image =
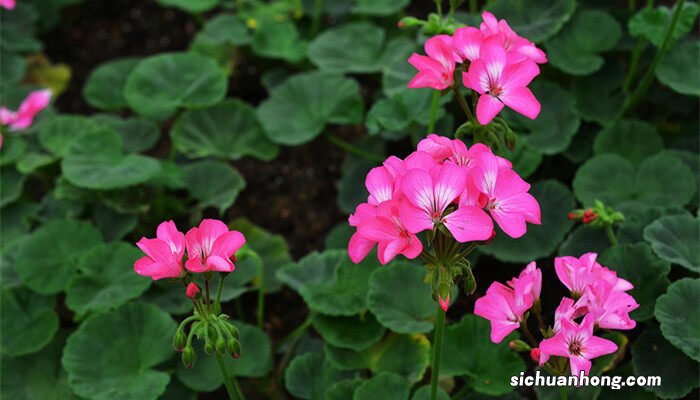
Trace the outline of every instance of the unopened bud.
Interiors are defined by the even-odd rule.
[[[204,350],[207,355],[211,355],[214,350],[214,346],[209,342],[207,342],[206,344],[205,342]]]
[[[476,290],[477,286],[475,278],[473,275],[471,268],[469,268],[465,270],[465,275],[466,275],[463,286],[466,295],[470,295],[474,293]]]
[[[221,337],[221,336],[217,338],[216,343],[216,349],[217,353],[222,354],[224,354],[226,351],[226,343],[223,337]]]
[[[449,285],[445,284],[440,284],[438,291],[438,301],[440,306],[442,310],[446,312],[450,305],[450,301],[451,289]]]
[[[196,354],[192,347],[185,347],[185,348],[182,354],[182,361],[185,366],[185,367],[190,368],[194,365],[196,358]]]
[[[414,17],[403,17],[396,25],[400,28],[405,28],[412,27],[424,24],[424,21],[421,20]]]
[[[540,357],[541,353],[539,348],[533,348],[530,353],[531,359],[535,362],[539,364],[540,360]]]
[[[588,223],[596,219],[598,215],[595,211],[594,213],[593,210],[589,208],[584,212],[582,220],[584,224]]]
[[[241,350],[240,342],[238,340],[232,339],[228,341],[228,349],[232,356],[237,359],[240,356]]]
[[[196,299],[200,297],[201,293],[199,286],[196,283],[192,282],[187,286],[186,291],[186,296],[191,299]]]
[[[183,331],[179,329],[178,329],[173,339],[173,346],[177,352],[182,352],[185,346],[186,342],[186,336],[185,336]]]
[[[510,348],[517,352],[522,352],[529,351],[532,349],[528,344],[521,340],[517,339],[510,342],[509,345]]]
[[[574,212],[570,212],[567,214],[567,218],[574,221],[578,219],[579,219],[579,217],[578,213]]]

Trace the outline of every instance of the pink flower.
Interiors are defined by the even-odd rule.
[[[539,347],[540,351],[540,365],[544,365],[551,356],[557,356],[569,358],[572,375],[578,376],[582,370],[587,376],[591,368],[591,359],[615,352],[618,347],[614,342],[599,337],[593,336],[594,320],[593,316],[589,314],[585,317],[579,326],[574,323],[565,319],[562,320],[562,327],[552,338],[546,339],[541,342]]]
[[[135,262],[134,269],[137,274],[144,276],[150,276],[153,280],[157,280],[165,278],[175,278],[179,276],[183,270],[182,262],[185,248],[185,237],[182,232],[178,231],[174,222],[172,220],[161,223],[158,227],[155,239],[141,238],[136,244],[146,255]]]
[[[227,226],[222,222],[218,220],[208,219],[204,219],[199,226],[191,229],[186,233],[185,237],[188,254],[188,259],[184,266],[190,271],[195,273],[208,271],[231,272],[236,268],[231,258],[235,259],[234,255],[245,243],[245,238],[239,231],[229,231]]]
[[[460,62],[469,61],[474,61],[479,57],[481,44],[484,39],[484,34],[479,29],[472,27],[462,27],[456,29],[452,41],[452,45],[457,53],[461,58]]]
[[[389,200],[377,205],[375,217],[363,219],[358,225],[356,235],[374,243],[378,243],[378,257],[381,264],[385,265],[394,258],[397,254],[403,254],[406,258],[411,259],[418,257],[423,249],[422,244],[415,234],[410,233],[404,226],[399,216],[400,202],[393,200]]]
[[[501,167],[499,160],[492,154],[485,153],[478,159],[473,176],[475,185],[487,198],[486,208],[499,226],[506,234],[513,238],[519,238],[527,231],[526,223],[541,224],[540,209],[537,201],[528,191],[531,187],[517,173],[510,169]]]
[[[584,295],[579,300],[576,304],[577,307],[585,307],[589,314],[593,315],[595,321],[595,325],[604,329],[614,329],[627,330],[635,328],[636,322],[630,318],[629,313],[639,307],[639,305],[632,296],[622,291],[617,291],[606,281],[600,280],[593,284],[586,287]]]
[[[466,86],[476,91],[481,95],[477,104],[476,114],[480,124],[487,125],[500,112],[505,105],[531,119],[536,118],[540,111],[539,103],[527,86],[540,71],[535,62],[527,59],[514,63],[508,63],[508,57],[501,41],[502,37],[497,35],[486,39],[481,45],[479,58],[472,62],[467,73],[463,73],[463,81]]]
[[[200,293],[200,289],[198,285],[196,283],[192,282],[190,283],[189,283],[186,289],[186,296],[191,299],[195,299],[199,294]]]
[[[558,257],[555,258],[555,271],[560,281],[571,291],[574,298],[580,297],[585,291],[586,287],[593,285],[600,280],[606,282],[616,291],[626,291],[632,289],[633,285],[624,279],[618,278],[616,273],[602,266],[596,261],[597,253],[587,253],[578,258],[570,256]]]
[[[385,201],[391,200],[393,198],[395,190],[395,180],[390,170],[384,166],[376,167],[369,171],[365,181],[365,185],[369,193],[368,203],[372,205],[377,205]]]
[[[415,53],[407,60],[420,72],[408,83],[408,88],[424,88],[428,87],[440,90],[446,89],[452,85],[454,79],[453,76],[455,68],[455,53],[452,47],[447,43],[443,37],[434,37],[427,40],[425,44],[426,57]]]
[[[431,230],[436,226],[443,223],[457,241],[462,242],[481,240],[485,240],[491,235],[493,228],[493,222],[480,207],[464,205],[444,216],[446,209],[464,192],[467,182],[467,168],[447,163],[432,169],[430,172],[424,170],[414,169],[407,172],[402,181],[401,188],[408,201],[403,201],[401,205],[400,216],[408,231],[414,234],[426,230]]]
[[[498,21],[494,15],[484,10],[482,15],[483,21],[480,28],[482,34],[487,37],[497,35],[502,36],[503,46],[507,53],[510,62],[518,62],[527,58],[539,64],[547,62],[546,54],[527,39],[521,37],[514,31],[513,31],[505,20]]]
[[[48,106],[52,96],[52,90],[47,89],[31,92],[21,104],[17,112],[11,111],[4,107],[0,107],[0,124],[10,127],[10,131],[15,131],[27,129],[32,123],[35,116],[41,111]]]
[[[6,9],[10,10],[14,9],[15,5],[15,0],[0,0],[0,6]]]
[[[534,261],[529,263],[519,276],[508,281],[508,285],[523,294],[530,296],[534,299],[538,299],[540,297],[542,282],[542,275],[541,270],[536,267],[536,263]]]
[[[483,153],[493,154],[489,147],[480,143],[476,143],[469,149],[461,139],[452,139],[434,134],[430,134],[418,143],[418,151],[430,154],[436,162],[441,163],[448,162],[467,167],[472,167],[476,159]],[[499,166],[503,168],[512,168],[512,164],[506,159],[495,155],[499,163]]]
[[[350,239],[348,246],[348,252],[349,256],[354,263],[358,263],[363,260],[377,243],[377,242],[366,238],[357,232],[355,232]],[[357,227],[362,221],[371,219],[376,217],[376,207],[366,203],[362,203],[357,206],[355,213],[350,215],[348,220],[350,226]]]
[[[490,338],[495,343],[499,343],[509,334],[518,328],[523,320],[524,313],[532,307],[534,300],[531,295],[521,292],[519,288],[515,290],[498,282],[493,282],[486,292],[486,295],[476,300],[474,310],[474,314],[487,319],[491,322],[491,331]]]
[[[571,322],[575,319],[587,313],[587,309],[584,307],[579,307],[575,306],[574,300],[569,298],[564,297],[555,311],[555,321],[553,330],[556,334],[561,328],[562,324],[562,320],[566,320]]]

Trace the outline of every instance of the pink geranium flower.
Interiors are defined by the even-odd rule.
[[[474,314],[490,320],[491,328],[490,338],[495,343],[499,343],[509,334],[519,328],[520,323],[524,321],[524,314],[532,307],[534,300],[531,296],[520,291],[506,286],[498,282],[493,282],[487,290],[486,295],[476,300],[474,308]]]
[[[567,320],[571,322],[575,319],[587,313],[587,309],[585,307],[581,308],[577,308],[573,299],[568,298],[564,297],[555,311],[555,320],[553,330],[556,334],[561,328],[562,324],[562,320]]]
[[[52,96],[51,90],[47,89],[31,92],[21,104],[18,110],[14,112],[4,107],[0,107],[0,124],[9,126],[10,131],[15,131],[27,129],[32,123],[35,116],[41,111],[48,106]]]
[[[577,307],[585,307],[589,314],[594,316],[596,326],[605,329],[612,329],[627,330],[635,328],[636,322],[630,318],[629,313],[639,307],[639,305],[632,296],[622,291],[615,290],[611,284],[605,281],[601,280],[586,287],[583,295],[576,304]]]
[[[483,153],[477,161],[473,176],[475,185],[487,198],[486,208],[499,226],[509,237],[519,238],[527,231],[526,223],[541,224],[540,208],[537,201],[528,191],[531,187],[518,174],[511,169],[501,167],[501,163],[493,154]]]
[[[462,242],[489,239],[493,229],[493,223],[483,210],[474,206],[461,206],[449,214],[444,215],[447,208],[462,194],[467,184],[467,170],[462,166],[446,163],[429,171],[415,169],[408,171],[403,178],[401,188],[408,201],[402,201],[400,215],[403,222],[409,232],[416,233],[426,230],[431,230],[436,226],[443,223],[457,241]]]
[[[387,167],[383,166],[372,168],[366,177],[365,185],[369,193],[368,199],[368,203],[372,205],[377,205],[385,201],[391,200],[393,198],[395,191],[395,178]]]
[[[157,227],[156,239],[141,238],[137,245],[146,255],[135,262],[134,269],[137,274],[144,276],[148,276],[155,280],[166,278],[176,278],[182,273],[183,269],[182,263],[185,249],[185,237],[182,232],[178,231],[173,221],[167,221],[162,223]]]
[[[10,10],[14,9],[15,5],[15,0],[0,0],[0,6],[6,9]]]
[[[365,258],[377,243],[377,242],[369,239],[365,237],[358,232],[355,232],[350,239],[348,246],[348,253],[350,258],[353,262],[358,263]],[[348,220],[350,226],[357,227],[362,221],[369,220],[376,217],[376,207],[366,203],[362,203],[357,206],[355,213],[350,215]]]
[[[481,45],[484,39],[484,34],[479,29],[472,27],[462,27],[456,29],[453,37],[452,44],[453,47],[461,59],[460,62],[469,61],[474,61],[479,57]]]
[[[616,273],[602,266],[596,261],[597,253],[587,253],[578,258],[570,256],[556,257],[554,263],[556,273],[559,279],[571,292],[574,298],[580,297],[585,291],[587,287],[595,284],[599,281],[607,282],[611,286],[612,290],[619,291],[626,291],[632,289],[633,285],[629,282],[621,278],[618,278]]]
[[[529,263],[519,276],[508,281],[508,285],[510,286],[520,293],[530,296],[534,299],[539,299],[542,285],[542,271],[536,267],[536,263],[534,261]]]
[[[535,62],[528,59],[515,63],[508,63],[508,58],[499,36],[494,36],[485,40],[481,45],[479,58],[472,62],[467,73],[463,73],[463,81],[466,86],[476,91],[481,95],[477,104],[476,112],[479,123],[485,125],[489,123],[506,105],[517,112],[531,119],[536,118],[540,111],[540,104],[527,86],[540,71]]]
[[[416,258],[421,253],[423,248],[422,244],[415,234],[411,233],[405,228],[403,223],[399,216],[400,203],[394,200],[391,200],[380,203],[377,207],[375,217],[365,219],[359,223],[356,235],[378,244],[378,257],[381,264],[385,265],[397,255],[402,254],[409,259]]]
[[[540,64],[547,62],[546,54],[538,48],[530,41],[520,36],[514,31],[510,27],[507,22],[503,19],[499,21],[494,15],[484,10],[482,16],[483,21],[480,26],[480,30],[483,35],[487,37],[498,35],[502,36],[503,46],[507,53],[510,62],[519,62],[526,58]]]
[[[415,53],[407,60],[420,72],[408,83],[408,88],[424,88],[428,87],[440,90],[446,89],[452,85],[454,79],[453,76],[455,68],[455,53],[451,45],[447,43],[444,37],[434,37],[427,40],[424,47],[427,56],[419,55]]]
[[[245,238],[239,231],[229,231],[227,226],[222,222],[218,220],[208,219],[204,219],[199,226],[191,229],[186,233],[185,238],[187,248],[188,256],[185,266],[189,271],[196,273],[210,271],[231,272],[236,268],[231,258],[235,259],[234,255],[245,243]]]
[[[551,356],[557,356],[569,358],[572,375],[578,376],[581,370],[587,375],[590,371],[592,365],[590,360],[604,355],[614,353],[618,347],[614,342],[599,337],[593,336],[594,322],[595,318],[591,314],[585,316],[580,326],[566,319],[562,319],[561,324],[561,329],[551,338],[543,340],[539,345],[540,353],[540,365],[544,365]]]
[[[493,154],[490,148],[484,144],[478,143],[473,144],[469,149],[461,139],[452,139],[434,134],[430,134],[418,143],[418,151],[430,154],[436,162],[441,163],[448,162],[467,167],[472,167],[474,161],[483,153]],[[500,167],[505,168],[512,168],[511,162],[504,158],[494,155],[497,159]]]

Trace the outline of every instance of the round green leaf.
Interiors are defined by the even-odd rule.
[[[246,26],[237,15],[229,14],[220,14],[208,20],[202,29],[197,35],[195,39],[196,43],[217,44],[226,44],[234,46],[242,46],[250,43],[252,39]]]
[[[602,253],[610,247],[610,242],[604,230],[600,228],[592,228],[586,225],[581,225],[573,230],[561,244],[558,254],[561,256],[565,256],[569,255],[578,257],[588,252]]]
[[[333,367],[324,357],[322,353],[315,352],[311,352],[295,357],[291,362],[285,372],[284,379],[286,388],[293,396],[303,399],[323,399],[327,390],[337,381],[346,377],[346,374]]]
[[[593,121],[605,126],[610,121],[615,118],[616,114],[623,104],[624,98],[621,88],[623,82],[625,78],[625,69],[621,62],[617,62],[614,60],[608,60],[601,69],[590,75],[582,76],[574,78],[571,91],[576,103],[576,107],[581,118],[587,121]]]
[[[384,66],[382,72],[382,85],[383,91],[386,96],[390,97],[407,90],[407,85],[416,74],[416,69],[404,59],[397,59],[385,65]],[[429,88],[424,91],[433,92]],[[415,44],[413,50],[417,50]],[[410,89],[414,91],[420,89]]]
[[[84,136],[88,134],[102,131],[99,125],[92,120],[86,117],[75,115],[59,115],[42,125],[38,132],[39,141],[43,147],[58,156],[62,157],[66,155],[73,144]]]
[[[638,243],[636,244],[625,244],[612,247],[602,254],[599,260],[601,264],[617,272],[618,276],[629,281],[635,286],[629,293],[641,305],[635,310],[629,315],[636,321],[644,321],[653,317],[654,308],[657,298],[665,292],[670,283],[668,276],[670,269],[669,263],[656,257],[647,243]]]
[[[410,392],[410,387],[407,381],[400,376],[392,373],[382,372],[360,385],[354,392],[353,400],[363,400],[367,399],[382,400],[397,400],[408,399]]]
[[[662,258],[668,261],[682,266],[697,273],[700,273],[700,221],[688,215],[683,215],[679,216],[670,216],[659,219],[644,229],[644,237],[652,246],[654,252]]]
[[[700,335],[700,310],[697,306],[700,302],[700,279],[686,278],[675,282],[669,286],[667,293],[658,298],[654,314],[659,322],[664,337],[690,357],[700,362],[700,343],[698,339]]]
[[[430,400],[430,395],[431,395],[430,391],[431,389],[430,385],[425,385],[416,390],[414,394],[411,398],[411,400]],[[445,391],[442,387],[438,386],[437,396],[436,400],[450,400],[450,397]],[[502,400],[504,399],[499,399]]]
[[[536,120],[531,120],[511,110],[505,110],[504,115],[513,130],[521,132],[527,132],[527,142],[545,155],[551,155],[563,152],[568,146],[580,127],[580,119],[576,111],[574,101],[570,94],[555,83],[547,81],[538,80],[531,85],[531,89],[541,104],[542,110]]]
[[[52,340],[59,327],[59,320],[54,310],[56,302],[54,297],[42,296],[23,288],[4,290],[0,293],[1,306],[0,321],[0,328],[2,332],[0,339],[0,353],[4,356],[17,356],[34,353],[40,350]]]
[[[378,323],[374,316],[370,313],[365,313],[367,314],[348,317],[340,317],[328,316],[320,314],[313,318],[313,323],[314,327],[321,335],[326,342],[336,347],[346,348],[358,351],[364,350],[379,340],[384,335],[385,331],[384,327]]]
[[[700,96],[700,75],[688,72],[697,69],[697,57],[695,57],[700,51],[700,41],[685,41],[671,48],[666,54],[656,70],[656,76],[660,82],[668,86],[678,93],[695,96]]]
[[[3,87],[21,80],[24,76],[27,68],[27,64],[23,57],[15,53],[2,51],[0,54],[0,82],[2,83]]]
[[[676,8],[675,6],[670,9],[663,5],[655,8],[649,7],[644,7],[629,20],[629,30],[631,35],[635,37],[642,37],[650,41],[657,47],[661,47],[668,30],[672,21]],[[694,25],[700,9],[696,3],[692,2],[685,2],[671,36],[671,40],[677,40],[689,33]]]
[[[598,135],[595,140],[593,148],[596,155],[608,153],[614,153],[622,155],[634,163],[638,163],[646,158],[659,152],[663,149],[663,142],[660,136],[658,135],[654,126],[646,122],[637,120],[622,120],[615,123],[605,126]]]
[[[426,271],[418,265],[406,262],[394,262],[389,266],[375,270],[370,277],[368,300],[370,310],[374,313],[380,323],[393,331],[400,333],[427,333],[433,329],[433,322],[431,321],[435,314],[435,303],[432,299],[430,286],[424,283]]]
[[[400,12],[410,4],[410,0],[355,0],[352,12],[353,14],[357,14],[377,16],[383,16],[385,17]]]
[[[310,72],[293,76],[272,90],[270,97],[262,103],[258,109],[258,116],[269,138],[275,143],[287,145],[297,145],[305,143],[313,139],[320,134],[327,123],[342,124],[351,124],[358,123],[362,120],[363,105],[359,93],[359,86],[354,80],[320,72]]]
[[[314,252],[301,259],[298,263],[288,265],[279,270],[277,274],[278,279],[298,292],[312,310],[332,316],[351,316],[361,312],[367,308],[367,297],[369,276],[380,263],[369,255],[361,264],[354,264],[349,258],[346,250],[329,250],[322,253]]]
[[[103,63],[91,72],[83,88],[83,96],[88,104],[96,108],[107,110],[115,110],[127,107],[127,102],[123,94],[127,79],[129,75],[139,62],[139,58],[123,58]]]
[[[328,389],[325,394],[324,400],[353,400],[353,396],[356,389],[366,381],[357,377],[353,379],[346,379],[339,381],[335,383],[330,387]]]
[[[161,280],[154,283],[146,293],[142,297],[143,300],[154,304],[163,310],[173,315],[182,315],[190,313],[193,308],[192,300],[183,295],[185,288],[181,283],[169,282],[166,280]]]
[[[160,137],[160,131],[158,126],[154,123],[146,119],[137,117],[123,118],[108,114],[99,114],[92,117],[94,121],[118,133],[122,137],[125,152],[141,152],[151,149],[158,141]]]
[[[499,344],[492,343],[489,336],[490,326],[488,321],[475,315],[466,315],[457,323],[446,327],[443,349],[443,354],[448,356],[442,358],[440,373],[444,376],[450,376],[467,375],[471,384],[475,391],[493,396],[503,395],[514,390],[510,385],[510,377],[516,375],[525,370],[525,366],[521,358],[509,348],[508,344],[511,339],[507,338]]]
[[[528,141],[524,139],[518,142],[514,150],[505,154],[505,157],[512,162],[513,168],[522,178],[526,178],[533,174],[541,163],[543,159],[542,153],[527,142]]]
[[[628,202],[618,209],[626,218],[620,223],[616,233],[619,243],[635,243],[644,241],[643,232],[646,227],[661,217],[675,215],[690,215],[687,211],[679,207],[655,207],[641,206],[635,202]]]
[[[65,342],[65,337],[54,339],[52,343],[41,351],[35,354],[14,358],[2,357],[2,369],[3,373],[0,379],[0,391],[4,397],[12,399],[70,400],[77,399],[68,385],[66,374],[60,363],[61,353]]]
[[[649,329],[643,332],[631,349],[634,372],[636,376],[661,376],[661,385],[643,388],[654,393],[660,397],[666,399],[682,398],[699,384],[698,377],[700,373],[699,364],[688,357],[668,342],[657,329]]]
[[[382,67],[379,62],[383,52],[385,33],[383,29],[373,24],[366,22],[355,22],[327,30],[315,38],[308,47],[308,58],[322,70],[329,72],[346,73],[365,73],[378,71]]]
[[[587,75],[599,70],[605,61],[599,54],[613,48],[621,37],[622,31],[620,26],[613,16],[603,11],[597,10],[583,10],[576,13],[559,34],[546,43],[548,51],[548,59],[550,63],[563,71],[572,75]]]
[[[93,219],[96,225],[101,232],[106,242],[108,242],[120,239],[133,230],[136,226],[138,222],[137,216],[133,214],[126,214],[120,213],[100,203],[98,203],[93,209]]]
[[[158,0],[158,2],[164,6],[169,7],[174,7],[187,12],[194,14],[198,14],[210,10],[218,5],[219,0]]]
[[[201,157],[214,156],[236,160],[248,155],[265,160],[273,160],[277,155],[280,149],[266,137],[262,127],[257,118],[254,108],[241,100],[231,99],[220,103],[210,108],[188,111],[180,117],[171,132],[171,136],[178,149],[191,157]]]
[[[157,399],[165,390],[171,377],[166,373],[153,368],[172,357],[174,353],[171,342],[177,326],[170,316],[153,305],[142,303],[130,303],[106,314],[98,314],[88,319],[69,337],[63,353],[62,363],[68,375],[71,388],[80,396],[96,400],[134,399],[145,400]]]
[[[193,108],[210,106],[219,102],[224,98],[227,87],[227,80],[224,71],[210,58],[188,53],[171,53],[156,55],[143,60],[138,64],[128,76],[124,90],[124,95],[130,107],[138,113],[147,117],[158,119],[166,118],[176,111],[178,107]]]
[[[101,234],[97,229],[87,222],[64,220],[55,220],[47,223],[38,228],[28,237],[20,248],[16,261],[15,269],[22,280],[30,289],[42,294],[54,294],[64,290],[76,272],[76,267],[81,256],[101,242]]]
[[[340,209],[347,213],[353,213],[358,204],[367,201],[367,191],[364,183],[368,172],[377,165],[376,161],[369,160],[362,158],[353,158],[345,161],[342,166],[341,171],[341,178],[338,187],[338,194],[337,199]]]
[[[480,251],[493,256],[502,261],[511,262],[527,262],[547,256],[553,253],[573,224],[567,217],[567,213],[576,207],[573,196],[565,186],[557,181],[547,180],[538,182],[532,186],[531,193],[540,204],[542,225],[528,225],[527,232],[523,237],[516,239],[510,238],[499,229],[494,241],[488,246],[480,247]]]
[[[683,206],[691,200],[695,192],[695,178],[689,168],[680,160],[671,154],[662,152],[656,155],[646,158],[635,168],[632,162],[618,155],[612,154],[604,154],[590,159],[578,169],[573,182],[574,193],[581,203],[585,205],[591,205],[597,199],[602,201],[607,205],[615,207],[627,201],[634,200],[654,206]]]
[[[239,330],[242,351],[239,358],[235,359],[229,355],[224,355],[224,363],[232,376],[245,377],[263,377],[272,370],[272,353],[269,338],[262,330],[254,326],[246,324],[240,321],[231,321]],[[199,392],[212,392],[224,384],[219,367],[214,354],[208,355],[202,351],[202,346],[198,346],[197,358],[193,368],[186,368],[183,363],[178,363],[176,374],[179,380],[192,389]]]
[[[257,27],[254,33],[252,43],[252,49],[254,53],[260,56],[269,58],[280,59],[293,63],[300,62],[306,56],[307,48],[307,43],[300,35],[294,23],[287,19],[279,21],[276,18],[264,17],[257,21]]]
[[[121,242],[115,242],[108,244],[98,245],[82,257],[78,265],[78,272],[67,287],[66,305],[79,315],[83,315],[90,311],[102,311],[119,306],[131,299],[138,297],[147,290],[151,283],[149,279],[136,274],[131,267],[135,261],[143,255],[139,249],[132,245]]]
[[[2,171],[2,179],[0,179],[0,191],[1,195],[0,200],[0,207],[3,207],[17,200],[21,196],[26,176],[22,174],[13,168],[9,168]]]
[[[239,194],[246,186],[243,176],[236,170],[226,163],[210,160],[205,160],[186,165],[183,170],[188,189],[193,197],[199,201],[199,206],[203,208],[211,206],[217,207],[221,214],[234,203]]]
[[[573,14],[576,8],[576,2],[573,0],[522,0],[518,1],[508,0],[495,0],[487,3],[486,9],[494,14],[497,18],[507,20],[510,27],[523,37],[534,42],[541,42],[551,37],[558,32]]]

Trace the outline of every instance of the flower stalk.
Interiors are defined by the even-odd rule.
[[[445,317],[445,312],[439,303],[436,310],[436,318],[434,328],[434,343],[431,372],[431,391],[430,400],[437,400],[437,392],[439,377],[439,373],[444,335]]]

